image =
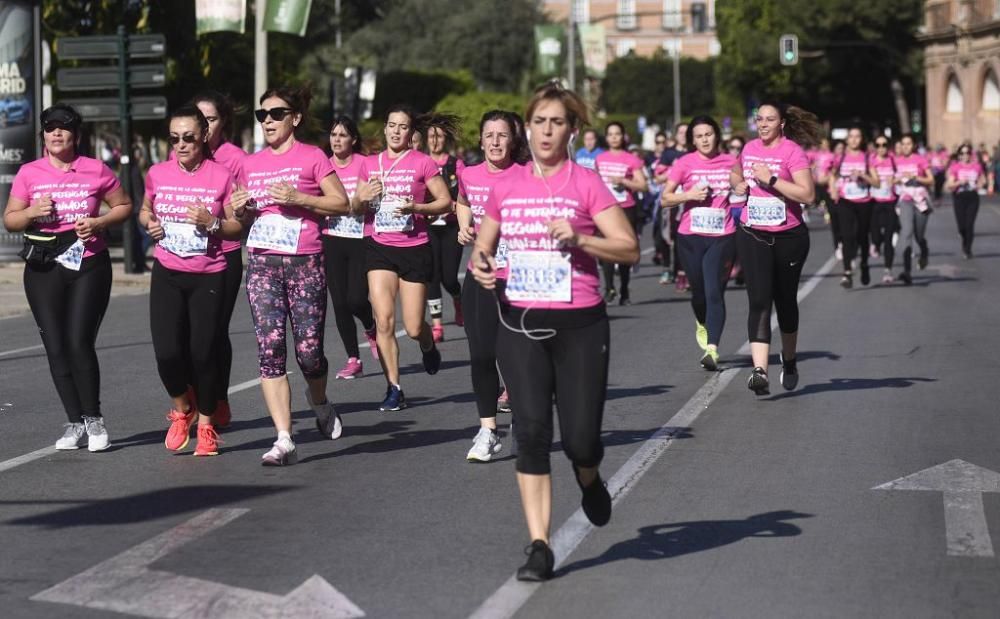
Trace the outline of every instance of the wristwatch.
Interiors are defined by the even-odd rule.
[[[221,228],[221,218],[215,216],[213,223],[206,228],[206,231],[211,234],[218,232]]]
[[[768,185],[773,188],[778,180],[778,176],[776,175],[772,175],[769,180]]]

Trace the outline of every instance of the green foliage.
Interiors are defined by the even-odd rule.
[[[385,111],[393,104],[404,103],[411,105],[418,111],[430,111],[444,98],[449,95],[466,93],[475,87],[471,75],[464,71],[413,71],[397,70],[379,74],[373,106],[373,118],[384,120]]]
[[[651,58],[631,56],[615,59],[608,66],[602,89],[601,107],[612,113],[644,114],[651,123],[656,122],[663,126],[672,125],[673,113],[673,61],[661,53]],[[711,112],[715,106],[713,61],[681,57],[680,61],[681,103],[682,118],[695,114]]]
[[[486,112],[496,109],[515,112],[520,115],[524,113],[527,101],[524,97],[507,93],[487,92],[466,92],[466,93],[448,95],[435,106],[435,110],[454,114],[460,117],[462,122],[462,134],[460,140],[460,144],[467,147],[476,147],[479,142],[479,123],[482,117]]]

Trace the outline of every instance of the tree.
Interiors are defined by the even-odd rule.
[[[608,65],[602,88],[601,107],[612,113],[644,114],[650,122],[657,122],[667,126],[673,123],[673,61],[661,52],[651,58],[631,55],[615,60]],[[681,117],[688,117],[694,114],[711,113],[715,108],[713,62],[681,57],[680,63],[681,83]]]

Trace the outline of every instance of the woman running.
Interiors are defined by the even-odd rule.
[[[827,216],[824,218],[830,227],[836,260],[843,260],[843,241],[841,231],[841,226],[837,201],[829,193],[829,187],[833,174],[833,165],[843,157],[846,147],[845,141],[838,140],[833,144],[832,157],[824,167],[817,167],[814,175],[816,191],[822,191],[827,200]]]
[[[131,203],[112,171],[100,161],[77,154],[82,118],[71,106],[56,104],[44,110],[40,117],[44,147],[44,157],[21,166],[14,178],[3,218],[4,227],[11,232],[24,232],[25,246],[20,255],[26,261],[23,279],[26,298],[42,338],[53,382],[68,419],[63,435],[55,443],[58,450],[78,449],[86,436],[89,452],[106,450],[110,443],[100,405],[100,369],[95,347],[98,331],[109,301],[112,282],[111,261],[102,232],[109,226],[120,224],[131,216]],[[102,201],[112,207],[105,215],[100,214]]]
[[[483,289],[472,275],[473,264],[470,260],[462,291],[463,306],[466,310],[465,329],[469,345],[472,382],[479,414],[480,428],[467,455],[469,461],[488,462],[501,450],[496,420],[496,415],[501,405],[501,385],[496,356],[496,345],[499,316],[496,298],[493,291]],[[480,121],[480,144],[486,159],[483,163],[467,168],[461,177],[457,213],[459,224],[458,240],[463,246],[473,244],[483,217],[485,205],[492,188],[502,180],[515,174],[523,167],[514,161],[514,155],[519,150],[522,139],[516,130],[516,123],[509,112],[494,110],[485,114]],[[502,243],[496,255],[497,271],[496,294],[502,295],[506,278],[506,248]]]
[[[569,160],[568,146],[573,136],[587,120],[587,107],[578,95],[551,82],[536,91],[528,105],[526,117],[528,136],[535,163],[512,173],[493,187],[487,200],[473,255],[473,275],[485,290],[496,290],[498,266],[495,255],[501,242],[508,248],[506,300],[496,345],[500,369],[509,386],[517,423],[517,477],[531,541],[527,562],[516,572],[519,580],[540,581],[552,578],[554,559],[549,543],[552,486],[550,470],[550,453],[553,437],[552,402],[556,396],[563,449],[571,461],[583,495],[581,507],[594,525],[603,527],[611,517],[611,498],[597,469],[603,457],[601,429],[608,374],[609,321],[600,292],[598,259],[621,264],[633,264],[639,260],[638,243],[631,223],[600,177]]]
[[[730,173],[737,160],[736,156],[720,151],[721,130],[713,117],[697,116],[688,125],[687,144],[692,145],[695,151],[678,159],[671,168],[661,201],[662,206],[669,208],[683,205],[678,232],[679,253],[689,279],[692,295],[692,305],[696,319],[696,340],[702,350],[701,366],[707,370],[717,370],[719,358],[718,348],[726,317],[724,294],[735,256],[735,225],[729,211]]]
[[[328,363],[323,350],[327,294],[320,230],[327,215],[347,214],[349,203],[344,189],[324,151],[296,139],[295,130],[305,125],[311,94],[307,89],[269,88],[260,98],[261,108],[253,113],[263,129],[266,147],[244,160],[241,186],[232,197],[234,213],[246,223],[252,221],[247,241],[249,250],[246,288],[257,339],[262,392],[278,436],[273,447],[261,457],[264,466],[280,466],[297,462],[297,450],[291,436],[291,395],[286,370],[286,321],[291,323],[297,363],[308,385],[305,395],[315,414],[317,427],[326,438],[337,439],[343,434],[341,420],[326,396]]]
[[[844,153],[834,161],[829,180],[829,194],[837,204],[843,249],[843,274],[840,285],[848,289],[853,286],[853,262],[860,252],[861,285],[867,286],[870,282],[869,255],[870,224],[872,217],[872,207],[870,188],[879,184],[878,174],[871,167],[862,129],[856,126],[849,128]]]
[[[882,253],[885,269],[882,279],[882,284],[890,284],[895,280],[892,274],[895,252],[892,237],[899,231],[899,220],[896,210],[897,198],[894,187],[894,178],[896,174],[896,166],[894,157],[891,153],[889,139],[884,136],[878,136],[874,141],[875,153],[870,159],[871,168],[878,177],[879,183],[870,187],[870,193],[873,203],[871,234],[873,249]]]
[[[242,225],[233,218],[229,202],[234,182],[231,169],[212,160],[209,142],[209,122],[197,106],[185,105],[174,111],[169,118],[169,140],[174,156],[169,160],[152,166],[146,176],[144,201],[138,220],[156,243],[150,288],[150,327],[159,376],[173,404],[166,418],[171,422],[165,440],[166,449],[179,452],[188,445],[191,426],[197,421],[195,456],[218,455],[218,436],[212,424],[221,394],[219,336],[226,297],[216,292],[225,289],[227,261],[222,248],[222,238],[239,239]]]
[[[945,189],[952,193],[954,212],[962,246],[961,251],[964,259],[971,259],[974,236],[975,223],[979,208],[979,191],[986,188],[987,176],[983,167],[973,156],[971,143],[965,143],[958,148],[955,160],[947,167]]]
[[[444,340],[442,287],[448,292],[452,299],[455,315],[455,323],[460,327],[464,325],[461,297],[461,287],[458,276],[463,250],[458,241],[458,224],[454,211],[449,211],[446,216],[434,218],[428,230],[434,260],[432,278],[427,287],[427,304],[432,322],[432,334],[436,343]],[[459,182],[465,168],[465,162],[449,153],[449,149],[453,148],[458,136],[459,118],[454,116],[441,114],[431,114],[426,119],[427,127],[426,132],[428,149],[431,159],[436,163],[447,186],[453,203],[457,199]]]
[[[896,192],[899,197],[898,208],[900,223],[900,233],[896,249],[902,248],[904,268],[898,279],[906,285],[912,285],[912,244],[915,239],[920,251],[918,266],[922,270],[927,266],[929,250],[926,238],[926,227],[931,210],[930,192],[935,182],[927,160],[921,155],[914,152],[915,142],[912,134],[904,134],[899,141],[899,155],[895,158],[896,166]]]
[[[226,264],[225,277],[223,285],[224,297],[218,333],[219,387],[217,391],[218,401],[213,418],[214,425],[219,429],[228,426],[231,420],[231,411],[228,400],[228,391],[231,378],[232,356],[232,344],[229,336],[230,324],[243,276],[242,247],[239,239],[230,240],[222,239],[222,249]],[[238,179],[246,153],[230,141],[234,130],[234,104],[229,98],[215,91],[209,90],[196,95],[192,100],[208,121],[208,143],[214,162],[226,166]]]
[[[819,142],[822,130],[814,115],[799,108],[768,102],[759,107],[756,119],[759,137],[746,145],[732,171],[731,182],[736,193],[748,195],[736,240],[738,253],[743,266],[749,303],[748,330],[754,368],[748,380],[748,388],[758,395],[770,394],[767,370],[771,336],[771,310],[773,305],[777,313],[782,345],[780,382],[786,390],[794,389],[798,382],[796,358],[799,317],[797,294],[801,272],[808,254],[810,241],[808,230],[802,221],[802,204],[811,204],[815,198],[815,190],[809,162],[800,144],[808,146]]]
[[[597,155],[595,161],[596,169],[606,185],[618,201],[634,231],[638,233],[639,215],[633,192],[649,191],[642,160],[627,150],[627,140],[623,124],[611,121],[605,128],[605,137],[608,147],[606,151]],[[631,265],[603,262],[605,290],[605,303],[611,303],[618,297],[620,305],[631,305],[629,287],[631,271]],[[616,267],[620,278],[620,291],[616,291],[614,278]]]
[[[363,374],[355,319],[360,321],[374,359],[378,360],[374,315],[368,297],[365,238],[371,235],[364,225],[364,213],[354,215],[332,216],[328,218],[322,237],[327,284],[338,331],[348,357],[345,365],[334,377],[338,379],[352,379]],[[349,198],[352,200],[357,188],[364,159],[361,134],[352,118],[340,116],[333,120],[329,135],[332,154],[330,161]]]
[[[369,291],[376,322],[379,357],[387,382],[385,398],[380,406],[380,411],[398,411],[406,406],[405,395],[400,385],[399,348],[395,333],[397,296],[401,301],[402,318],[407,335],[419,343],[425,372],[432,375],[438,372],[442,358],[434,342],[430,326],[424,320],[427,284],[432,278],[433,259],[427,230],[429,217],[447,214],[452,208],[451,196],[435,162],[428,156],[410,148],[412,134],[421,120],[409,106],[395,105],[389,109],[384,129],[386,148],[383,152],[368,157],[361,166],[360,179],[369,179],[359,185],[352,201],[353,212],[367,212],[366,225],[372,232],[368,239],[366,256]],[[430,196],[430,202],[417,202]]]

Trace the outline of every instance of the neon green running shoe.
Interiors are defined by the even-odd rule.
[[[703,350],[707,350],[708,344],[708,338],[707,327],[703,324],[696,321],[696,340],[699,346]]]

